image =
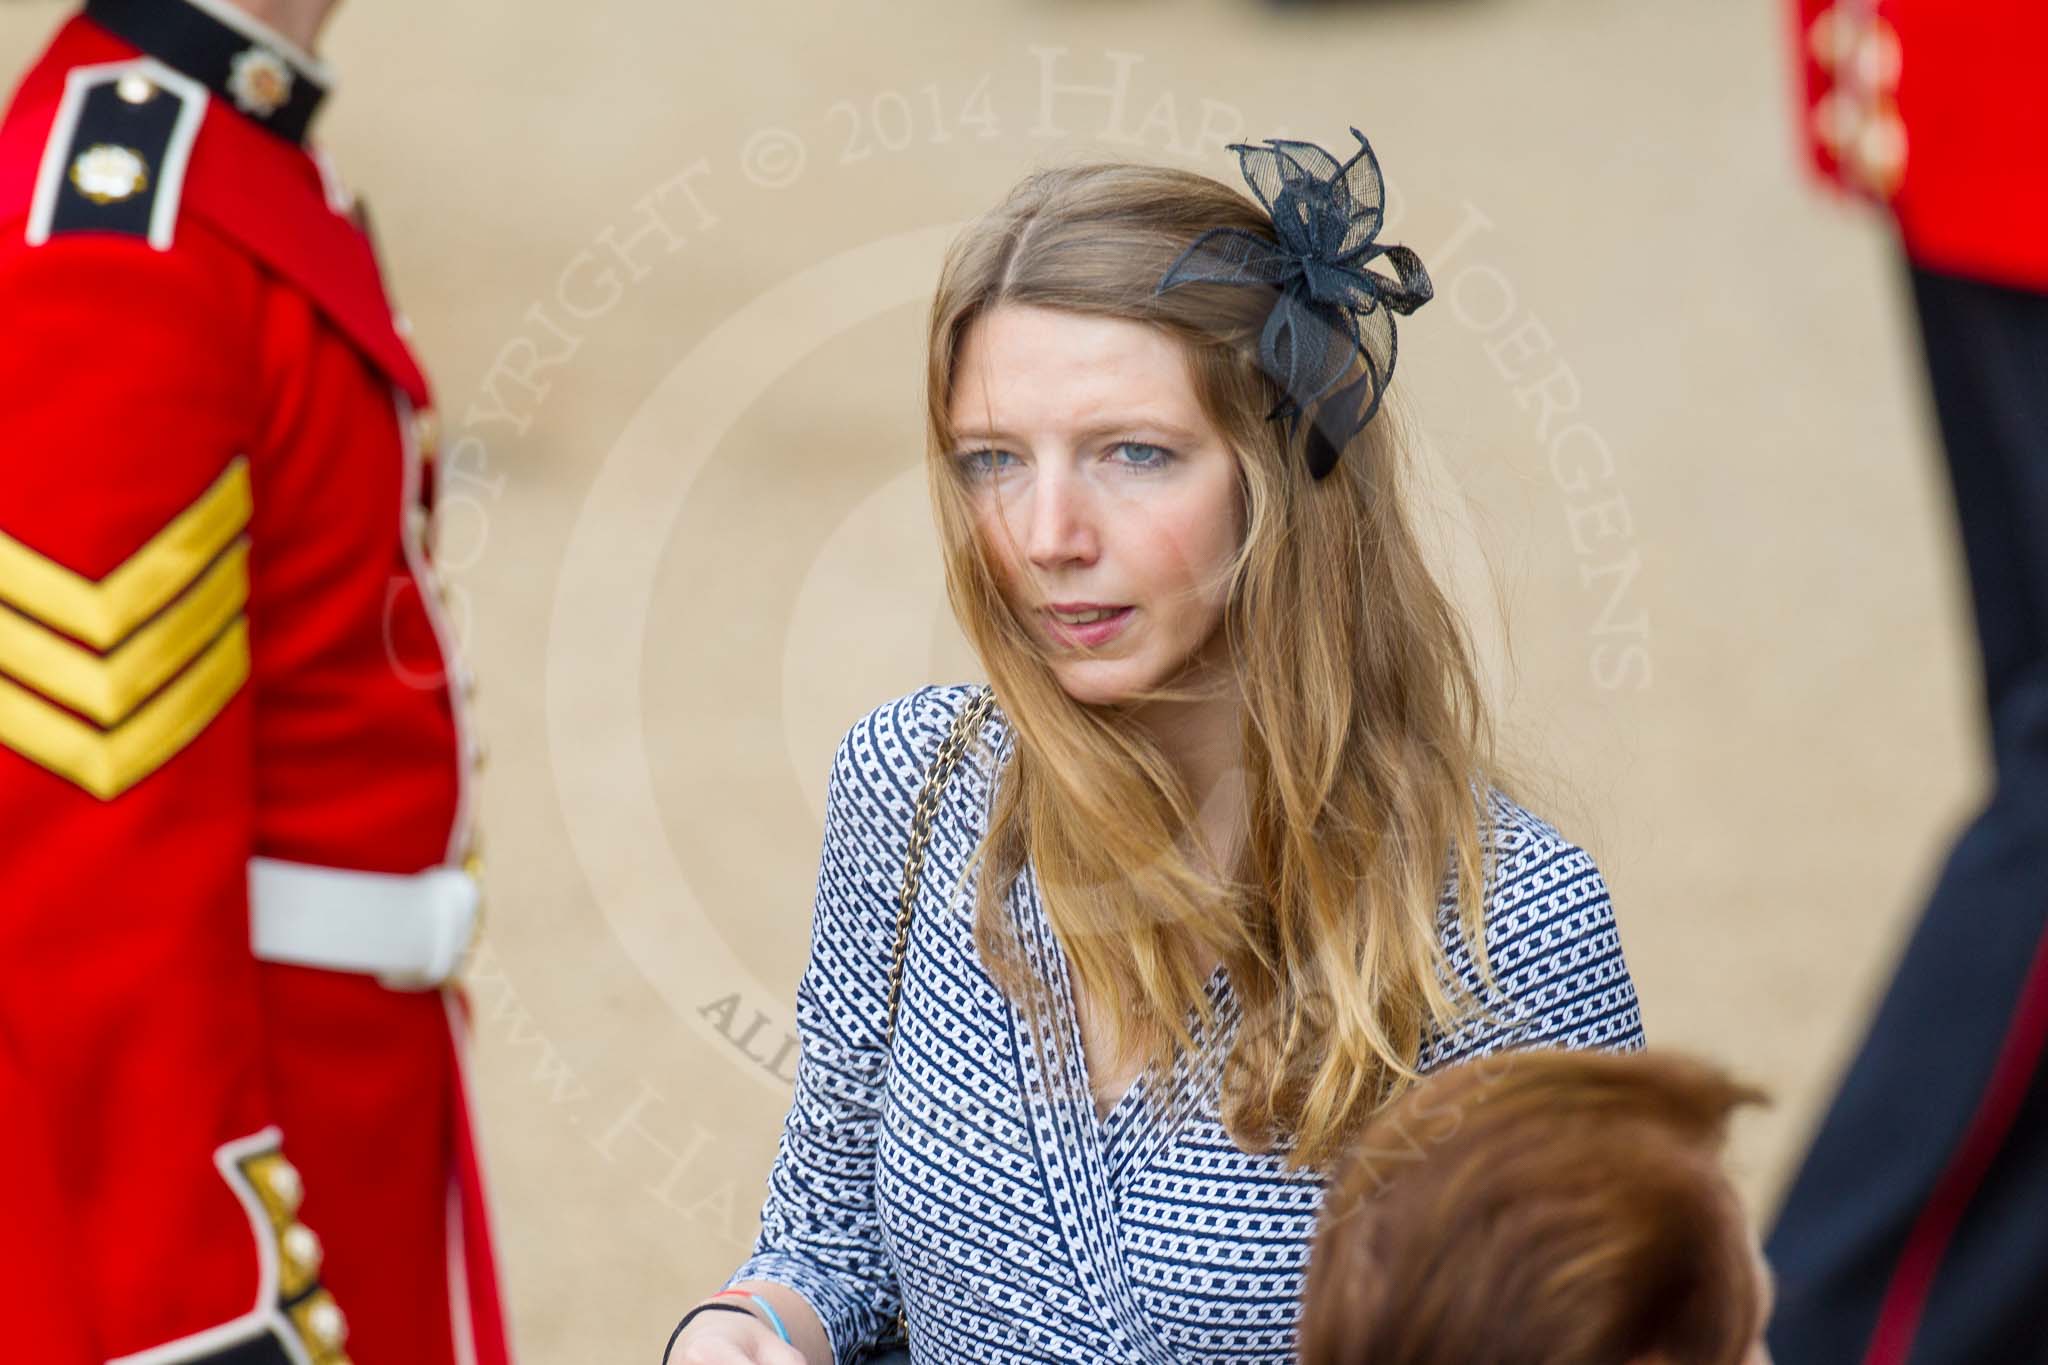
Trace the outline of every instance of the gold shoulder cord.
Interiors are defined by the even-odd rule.
[[[921,788],[913,810],[910,841],[906,856],[889,981],[885,1057],[893,1048],[893,1037],[900,996],[902,974],[916,893],[937,807],[946,787],[969,742],[994,708],[994,690],[985,686],[956,717]],[[908,1341],[906,1313],[900,1308],[895,1323],[897,1338]]]

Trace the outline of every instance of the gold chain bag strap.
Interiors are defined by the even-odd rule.
[[[945,790],[969,743],[995,708],[993,689],[982,687],[956,717],[920,789],[914,808],[899,900],[889,984],[885,1052],[892,1052],[908,936],[912,921],[915,901],[936,812]],[[908,1340],[906,1317],[900,1309],[896,1321],[896,1336]],[[907,1357],[892,1353],[869,1355],[868,1360],[878,1362]]]
[[[936,811],[945,789],[970,740],[994,708],[993,690],[985,687],[959,712],[927,775],[915,803],[899,901],[888,994],[888,1008],[885,1047],[891,1047],[900,996],[901,978],[915,899]]]

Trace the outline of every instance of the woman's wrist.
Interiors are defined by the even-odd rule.
[[[808,1297],[785,1282],[756,1276],[727,1283],[725,1290],[755,1296],[765,1301],[787,1332],[789,1344],[799,1352],[810,1365],[829,1365],[836,1357],[821,1315]],[[720,1301],[737,1302],[741,1300],[726,1298]],[[763,1326],[769,1325],[764,1316]]]
[[[781,1316],[769,1301],[760,1294],[740,1289],[720,1290],[693,1312],[715,1307],[731,1306],[754,1314],[775,1332],[779,1339],[786,1344],[791,1343],[791,1337]]]
[[[708,1313],[729,1312],[741,1314],[758,1321],[758,1317],[749,1306],[715,1298],[699,1304],[687,1311],[673,1329],[662,1356],[662,1365],[667,1365],[676,1343],[686,1329],[699,1317]]]
[[[785,1344],[791,1344],[791,1339],[779,1313],[765,1298],[756,1293],[734,1288],[717,1292],[685,1313],[672,1332],[662,1359],[666,1365],[676,1342],[694,1320],[707,1313],[728,1312],[742,1314],[768,1328]]]

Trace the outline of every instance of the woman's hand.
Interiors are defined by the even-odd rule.
[[[717,1311],[700,1313],[673,1341],[665,1358],[665,1365],[807,1365],[805,1355],[785,1342],[752,1311]]]

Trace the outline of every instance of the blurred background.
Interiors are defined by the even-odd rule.
[[[946,609],[920,469],[923,311],[948,236],[1033,167],[1085,159],[1148,158],[1240,182],[1227,141],[1291,135],[1346,149],[1351,125],[1370,136],[1390,182],[1389,240],[1419,251],[1439,298],[1403,323],[1400,367],[1446,572],[1469,605],[1532,804],[1594,853],[1612,888],[1652,1042],[1709,1053],[1770,1089],[1776,1106],[1739,1129],[1735,1165],[1756,1215],[1767,1217],[1854,1042],[1950,835],[1982,793],[1966,600],[1903,284],[1885,221],[1808,185],[1797,149],[1788,17],[1780,0],[1416,0],[1281,6],[1229,0],[686,4],[606,0],[567,5],[346,0],[323,45],[341,80],[315,131],[373,210],[393,287],[436,382],[444,429],[440,552],[481,687],[488,926],[470,973],[477,1089],[518,1344],[528,1361],[652,1359],[680,1307],[718,1282],[748,1248],[795,1061],[791,999],[806,949],[826,772],[838,736],[865,710],[924,683],[977,676]],[[69,7],[23,0],[0,7],[0,56],[18,72]]]

